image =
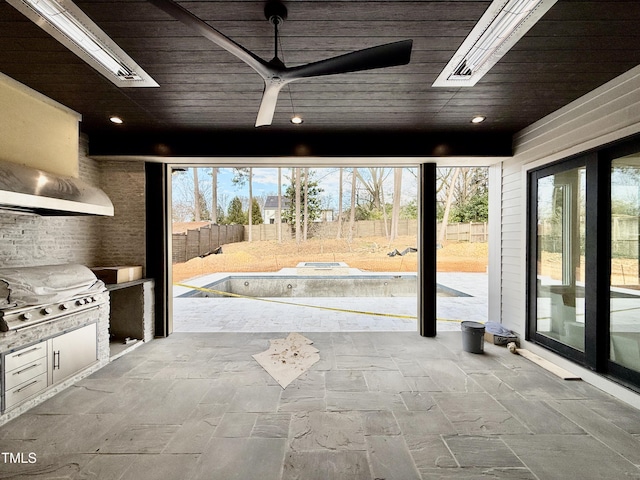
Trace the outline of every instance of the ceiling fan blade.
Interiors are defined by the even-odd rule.
[[[404,40],[360,50],[324,60],[286,69],[281,75],[283,79],[292,80],[304,78],[353,72],[388,67],[409,64],[413,40]]]
[[[218,45],[244,62],[251,67],[265,79],[272,73],[272,68],[262,59],[234,41],[217,30],[172,0],[147,0],[164,11],[172,17],[186,25],[205,37]]]
[[[272,82],[265,79],[265,87],[255,126],[257,127],[271,125],[277,102],[279,92],[286,82]]]

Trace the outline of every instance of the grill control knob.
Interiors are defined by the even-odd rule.
[[[51,314],[52,312],[53,311],[51,307],[46,307],[42,310],[42,314],[47,315]]]
[[[76,300],[75,304],[76,306],[80,306],[84,304],[85,303],[81,300]]]
[[[62,303],[62,305],[61,303],[59,307],[60,309],[61,310],[67,310],[69,309],[69,305],[66,303]]]
[[[23,320],[27,320],[31,319],[32,315],[30,312],[25,312],[19,317]]]
[[[85,298],[84,300],[84,304],[89,304],[91,302],[89,298]]]

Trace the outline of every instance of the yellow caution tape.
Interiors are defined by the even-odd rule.
[[[417,316],[384,313],[353,310],[322,306],[296,303],[281,301],[259,297],[254,297],[237,294],[211,289],[179,283],[173,285],[200,291],[217,294],[230,297],[239,298],[244,298],[273,303],[295,306],[302,306],[306,307],[332,311],[351,313],[387,317],[408,319],[417,320]]]

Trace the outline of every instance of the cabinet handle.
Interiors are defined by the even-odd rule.
[[[26,354],[31,353],[31,352],[39,350],[40,347],[34,347],[30,349],[19,353],[15,354],[15,357],[19,357]]]
[[[37,367],[41,364],[38,363],[36,363],[19,371],[14,372],[13,375],[19,375],[27,371]]]
[[[35,380],[30,383],[14,391],[16,392],[13,393],[18,393],[32,386],[37,383],[38,383],[38,380]]]
[[[53,357],[53,369],[60,369],[60,351],[55,352],[54,350]],[[56,364],[56,360],[57,358],[57,362]]]

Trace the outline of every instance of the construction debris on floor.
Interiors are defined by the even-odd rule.
[[[311,346],[313,342],[299,333],[290,333],[285,339],[274,339],[270,340],[270,349],[252,356],[284,389],[294,380],[303,373],[307,371],[311,366],[320,360],[319,350]]]

